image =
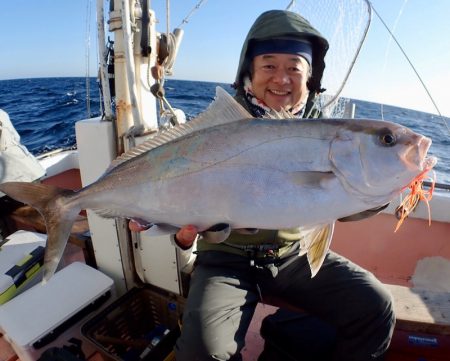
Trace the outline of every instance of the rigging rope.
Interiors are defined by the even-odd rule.
[[[166,31],[167,37],[169,37],[170,29],[170,0],[166,0]]]
[[[153,94],[157,99],[159,103],[159,112],[161,116],[168,111],[172,114],[174,123],[178,124],[177,116],[174,110],[165,96],[164,86],[166,73],[172,76],[171,71],[174,59],[171,56],[175,57],[177,49],[177,38],[183,33],[181,29],[181,25],[188,23],[189,19],[193,14],[207,0],[200,0],[197,4],[182,21],[182,23],[175,29],[174,33],[170,33],[170,0],[166,0],[166,27],[165,46],[169,49],[169,53],[164,55],[164,60],[161,60],[150,72],[150,56],[147,71],[147,82]],[[151,87],[150,74],[154,71],[153,77],[156,82]],[[159,50],[161,53],[161,43],[162,39],[161,37]]]
[[[90,50],[89,52],[90,44],[90,40],[91,6],[91,1],[87,1],[86,8],[86,60],[85,58],[86,64],[86,71],[85,75],[86,89],[86,97],[87,117],[89,118],[91,117],[90,104],[90,87],[89,70],[89,66]]]

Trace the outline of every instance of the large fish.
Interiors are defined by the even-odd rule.
[[[48,185],[16,182],[1,184],[0,190],[15,199],[35,207],[45,218],[48,234],[45,262],[44,280],[48,280],[53,274],[63,253],[72,224],[81,210],[89,208],[106,217],[140,218],[161,226],[168,225],[178,227],[189,224],[196,225],[201,232],[218,223],[227,223],[233,228],[281,229],[322,224],[331,224],[337,219],[386,204],[402,191],[417,175],[434,166],[436,158],[426,156],[431,140],[400,125],[384,121],[343,119],[255,119],[222,89],[218,88],[215,100],[206,111],[194,120],[164,132],[115,160],[99,180],[77,192],[59,189]]]

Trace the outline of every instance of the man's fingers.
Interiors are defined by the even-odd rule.
[[[130,219],[129,224],[129,229],[134,232],[141,232],[146,230],[149,228],[151,228],[147,225],[144,225],[140,223],[133,219]]]
[[[193,225],[188,225],[183,227],[177,232],[176,237],[179,243],[180,243],[186,246],[190,246],[195,240],[197,236],[198,232],[198,228]]]

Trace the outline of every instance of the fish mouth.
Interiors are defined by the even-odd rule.
[[[422,170],[427,171],[431,170],[437,163],[437,157],[433,156],[428,156],[427,158],[426,156],[421,165]]]
[[[421,172],[433,168],[437,161],[436,157],[427,154],[432,142],[430,138],[420,135],[416,135],[412,140],[404,155],[403,159],[411,170]]]
[[[423,171],[427,171],[432,169],[436,164],[437,162],[437,158],[433,156],[427,155],[429,149],[432,143],[432,141],[429,137],[422,136],[419,142],[418,147],[419,155],[419,159],[423,159],[420,163],[420,167]]]

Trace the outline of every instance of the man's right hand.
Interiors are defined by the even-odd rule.
[[[129,224],[129,229],[134,232],[141,232],[146,230],[150,228],[150,226],[146,225],[144,225],[133,219],[130,219]]]

